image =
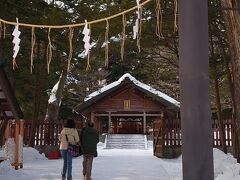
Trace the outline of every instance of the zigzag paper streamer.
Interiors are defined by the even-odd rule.
[[[16,18],[17,25],[16,25],[14,30],[12,34],[14,37],[12,43],[13,41],[14,46],[13,51],[14,49],[13,58],[13,67],[14,69],[14,65],[15,67],[16,65],[15,59],[18,53],[20,48],[19,43],[20,45],[20,39],[19,37],[21,33],[18,28],[19,28],[18,22],[18,18]]]
[[[90,38],[89,33],[90,35],[90,28],[89,30],[87,20],[85,20],[85,24],[82,34],[84,34],[83,42],[85,42],[84,46],[85,50],[85,56],[88,55],[89,51],[91,47],[90,42]]]
[[[136,0],[137,5],[138,7],[137,14],[137,18],[135,22],[135,25],[133,27],[133,39],[136,39],[139,32],[139,22],[141,18],[140,15],[140,7],[141,9],[140,4],[140,0]]]

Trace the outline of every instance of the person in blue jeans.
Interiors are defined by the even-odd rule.
[[[67,180],[72,180],[72,156],[68,151],[68,145],[69,143],[74,145],[79,143],[79,136],[75,123],[73,119],[69,119],[64,126],[63,130],[61,132],[59,137],[60,141],[60,147],[61,155],[63,159],[63,166],[61,174],[62,176],[62,180],[66,180],[67,177]]]

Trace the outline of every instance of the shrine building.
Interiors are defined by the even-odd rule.
[[[179,114],[180,107],[180,103],[176,100],[161,92],[137,80],[132,76],[128,73],[126,73],[118,80],[114,82],[109,84],[87,96],[84,101],[80,106],[80,113],[87,118],[93,122],[99,133],[122,134],[148,134],[153,125],[154,121],[161,119],[176,119]]]

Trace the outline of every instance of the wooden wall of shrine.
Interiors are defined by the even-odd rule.
[[[159,103],[158,101],[151,98],[146,94],[135,88],[127,84],[121,87],[107,96],[102,98],[101,100],[93,104],[91,108],[95,111],[145,111],[158,111],[161,109],[165,108],[163,104]]]
[[[175,110],[168,109],[168,107],[164,104],[147,93],[140,90],[130,83],[125,83],[117,89],[111,91],[108,95],[104,96],[100,94],[101,98],[93,103],[88,107],[80,113],[95,123],[95,126],[101,134],[103,131],[103,126],[108,128],[108,133],[118,133],[133,134],[135,133],[146,134],[147,130],[147,118],[155,119],[156,117],[160,117],[164,114],[165,117],[171,117],[176,118],[177,114]]]

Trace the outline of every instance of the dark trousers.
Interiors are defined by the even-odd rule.
[[[91,176],[92,164],[94,156],[93,155],[89,155],[85,154],[83,156],[83,175],[87,177],[88,178],[92,177]]]

